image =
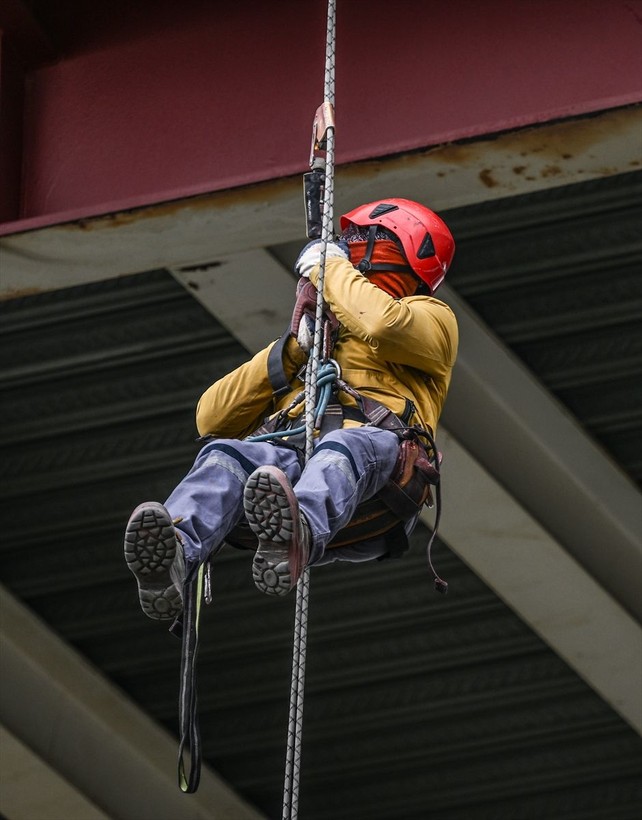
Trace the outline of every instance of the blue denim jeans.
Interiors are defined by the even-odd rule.
[[[375,495],[387,482],[397,459],[399,440],[393,432],[365,426],[335,431],[328,434],[316,446],[312,456],[302,470],[296,451],[278,444],[222,439],[210,441],[202,448],[191,470],[174,490],[165,503],[182,541],[187,561],[191,564],[208,560],[243,516],[243,490],[248,477],[257,467],[268,465],[279,467],[291,481],[301,509],[308,521],[312,535],[311,564],[328,563],[335,560],[362,561],[378,557],[385,550],[364,546],[324,549],[330,540],[350,521],[359,503]]]

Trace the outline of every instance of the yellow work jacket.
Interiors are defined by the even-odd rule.
[[[380,402],[397,414],[403,413],[408,398],[417,410],[409,423],[427,427],[434,434],[448,389],[458,347],[458,331],[455,316],[446,304],[432,297],[417,296],[395,299],[374,285],[346,260],[331,257],[326,264],[323,296],[341,324],[333,355],[341,368],[343,379],[360,393]],[[306,361],[306,355],[292,337],[284,347],[283,362],[285,373],[292,386],[292,391],[275,402],[267,366],[271,344],[244,364],[209,387],[199,401],[196,416],[198,433],[219,438],[242,438],[252,433],[267,416],[288,406],[303,388],[297,375]],[[354,400],[340,391],[339,401],[353,406]],[[311,281],[317,286],[319,271],[317,267],[310,275]],[[346,421],[344,426],[353,426],[356,422]],[[291,414],[298,415],[300,407]]]

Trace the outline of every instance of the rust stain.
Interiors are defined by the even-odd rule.
[[[609,138],[630,134],[632,125],[638,124],[642,129],[642,105],[605,112],[600,114],[553,124],[545,123],[497,135],[482,136],[473,143],[442,145],[411,156],[421,160],[427,156],[446,164],[457,165],[477,165],[490,149],[506,154],[527,158],[534,155],[556,161],[568,161],[589,153],[591,148]]]
[[[634,106],[554,124],[544,123],[501,134],[481,136],[473,141],[445,144],[385,159],[363,160],[337,169],[343,186],[362,179],[370,179],[382,171],[396,168],[406,171],[418,167],[424,170],[427,159],[435,163],[435,178],[442,178],[457,172],[458,166],[478,171],[480,181],[487,187],[496,187],[502,184],[498,175],[512,168],[512,173],[529,182],[536,182],[542,178],[556,177],[566,172],[565,163],[578,160],[583,156],[590,158],[591,148],[611,138],[630,134],[632,126],[642,125],[642,106]],[[493,174],[487,167],[490,155],[498,155]],[[530,168],[529,159],[537,160],[544,168]],[[512,163],[511,156],[526,161]],[[586,172],[573,169],[573,173],[580,176]]]
[[[75,231],[79,228],[84,231],[104,230],[138,223],[154,218],[160,218],[181,213],[187,209],[209,211],[215,209],[224,210],[236,205],[260,204],[267,207],[277,198],[291,196],[294,189],[299,189],[301,184],[300,175],[295,178],[291,177],[257,183],[239,188],[234,188],[208,194],[202,194],[166,202],[100,216],[83,219],[58,226],[62,230]]]
[[[626,108],[608,112],[597,117],[592,117],[536,127],[513,132],[501,136],[498,141],[505,150],[513,149],[522,156],[527,156],[532,153],[542,154],[546,156],[567,160],[587,152],[595,145],[600,143],[606,138],[623,133],[629,133],[632,119],[642,123],[642,109]]]
[[[482,157],[486,155],[489,149],[495,149],[499,152],[525,158],[535,155],[556,160],[571,160],[580,155],[588,153],[593,146],[601,143],[607,138],[630,132],[632,122],[642,124],[642,106],[605,112],[598,115],[552,124],[544,123],[500,134],[481,136],[473,142],[459,144],[453,143],[438,146],[389,161],[422,162],[428,156],[444,164],[469,166],[479,164]],[[368,163],[368,169],[371,173],[372,164]]]
[[[589,153],[592,147],[610,137],[630,133],[632,123],[642,123],[642,106],[635,106],[555,124],[544,123],[501,134],[483,136],[464,143],[450,143],[387,158],[364,160],[338,167],[337,172],[343,185],[349,185],[351,180],[370,179],[384,171],[395,167],[412,169],[415,165],[423,165],[428,157],[447,167],[435,171],[436,176],[442,177],[455,172],[456,166],[479,167],[489,151],[525,158],[536,156],[551,162],[540,173],[544,176],[555,176],[562,172],[558,163]],[[253,205],[266,208],[276,200],[296,196],[300,188],[300,174],[289,177],[269,180],[230,189],[154,204],[103,216],[89,218],[59,226],[57,230],[82,231],[107,230],[183,213],[188,209],[194,211],[223,210],[240,205]],[[479,173],[480,182],[492,189],[500,184],[488,168]],[[526,165],[518,164],[513,167],[512,172],[529,181],[537,178],[525,175]],[[641,163],[631,163],[635,168]]]
[[[466,165],[478,162],[480,151],[478,144],[456,144],[452,143],[425,152],[451,165]]]
[[[486,187],[491,188],[498,186],[499,182],[494,178],[490,169],[483,169],[479,174],[479,178]]]
[[[611,166],[604,166],[596,170],[596,172],[603,176],[612,176],[617,173],[617,169]]]

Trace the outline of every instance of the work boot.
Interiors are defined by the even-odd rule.
[[[252,573],[255,586],[267,595],[285,596],[296,584],[308,561],[310,551],[311,535],[308,522],[300,511],[297,499],[286,475],[278,468],[268,465],[257,469],[248,477],[244,492],[244,502],[245,514],[249,525],[259,540],[259,545],[253,561]]]
[[[182,609],[182,596],[181,592],[185,575],[185,566],[183,550],[168,512],[162,504],[155,502],[147,502],[140,505],[133,511],[126,528],[124,548],[125,557],[128,567],[137,579],[141,608],[148,617],[157,620],[174,620]]]

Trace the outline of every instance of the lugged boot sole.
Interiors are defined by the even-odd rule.
[[[176,557],[177,545],[174,527],[167,511],[162,505],[156,502],[148,502],[138,506],[132,514],[126,528],[124,550],[125,558],[128,567],[135,577],[138,585],[140,605],[145,615],[154,620],[174,620],[182,609],[182,599],[170,576],[170,570]]]
[[[293,513],[298,509],[296,499],[290,488],[276,478],[277,468],[267,466],[257,470],[248,477],[244,492],[244,504],[246,517],[249,525],[259,540],[259,545],[253,561],[252,574],[255,585],[262,593],[275,596],[284,596],[291,590],[297,579],[292,580],[291,565],[292,553],[299,549],[299,538]]]

